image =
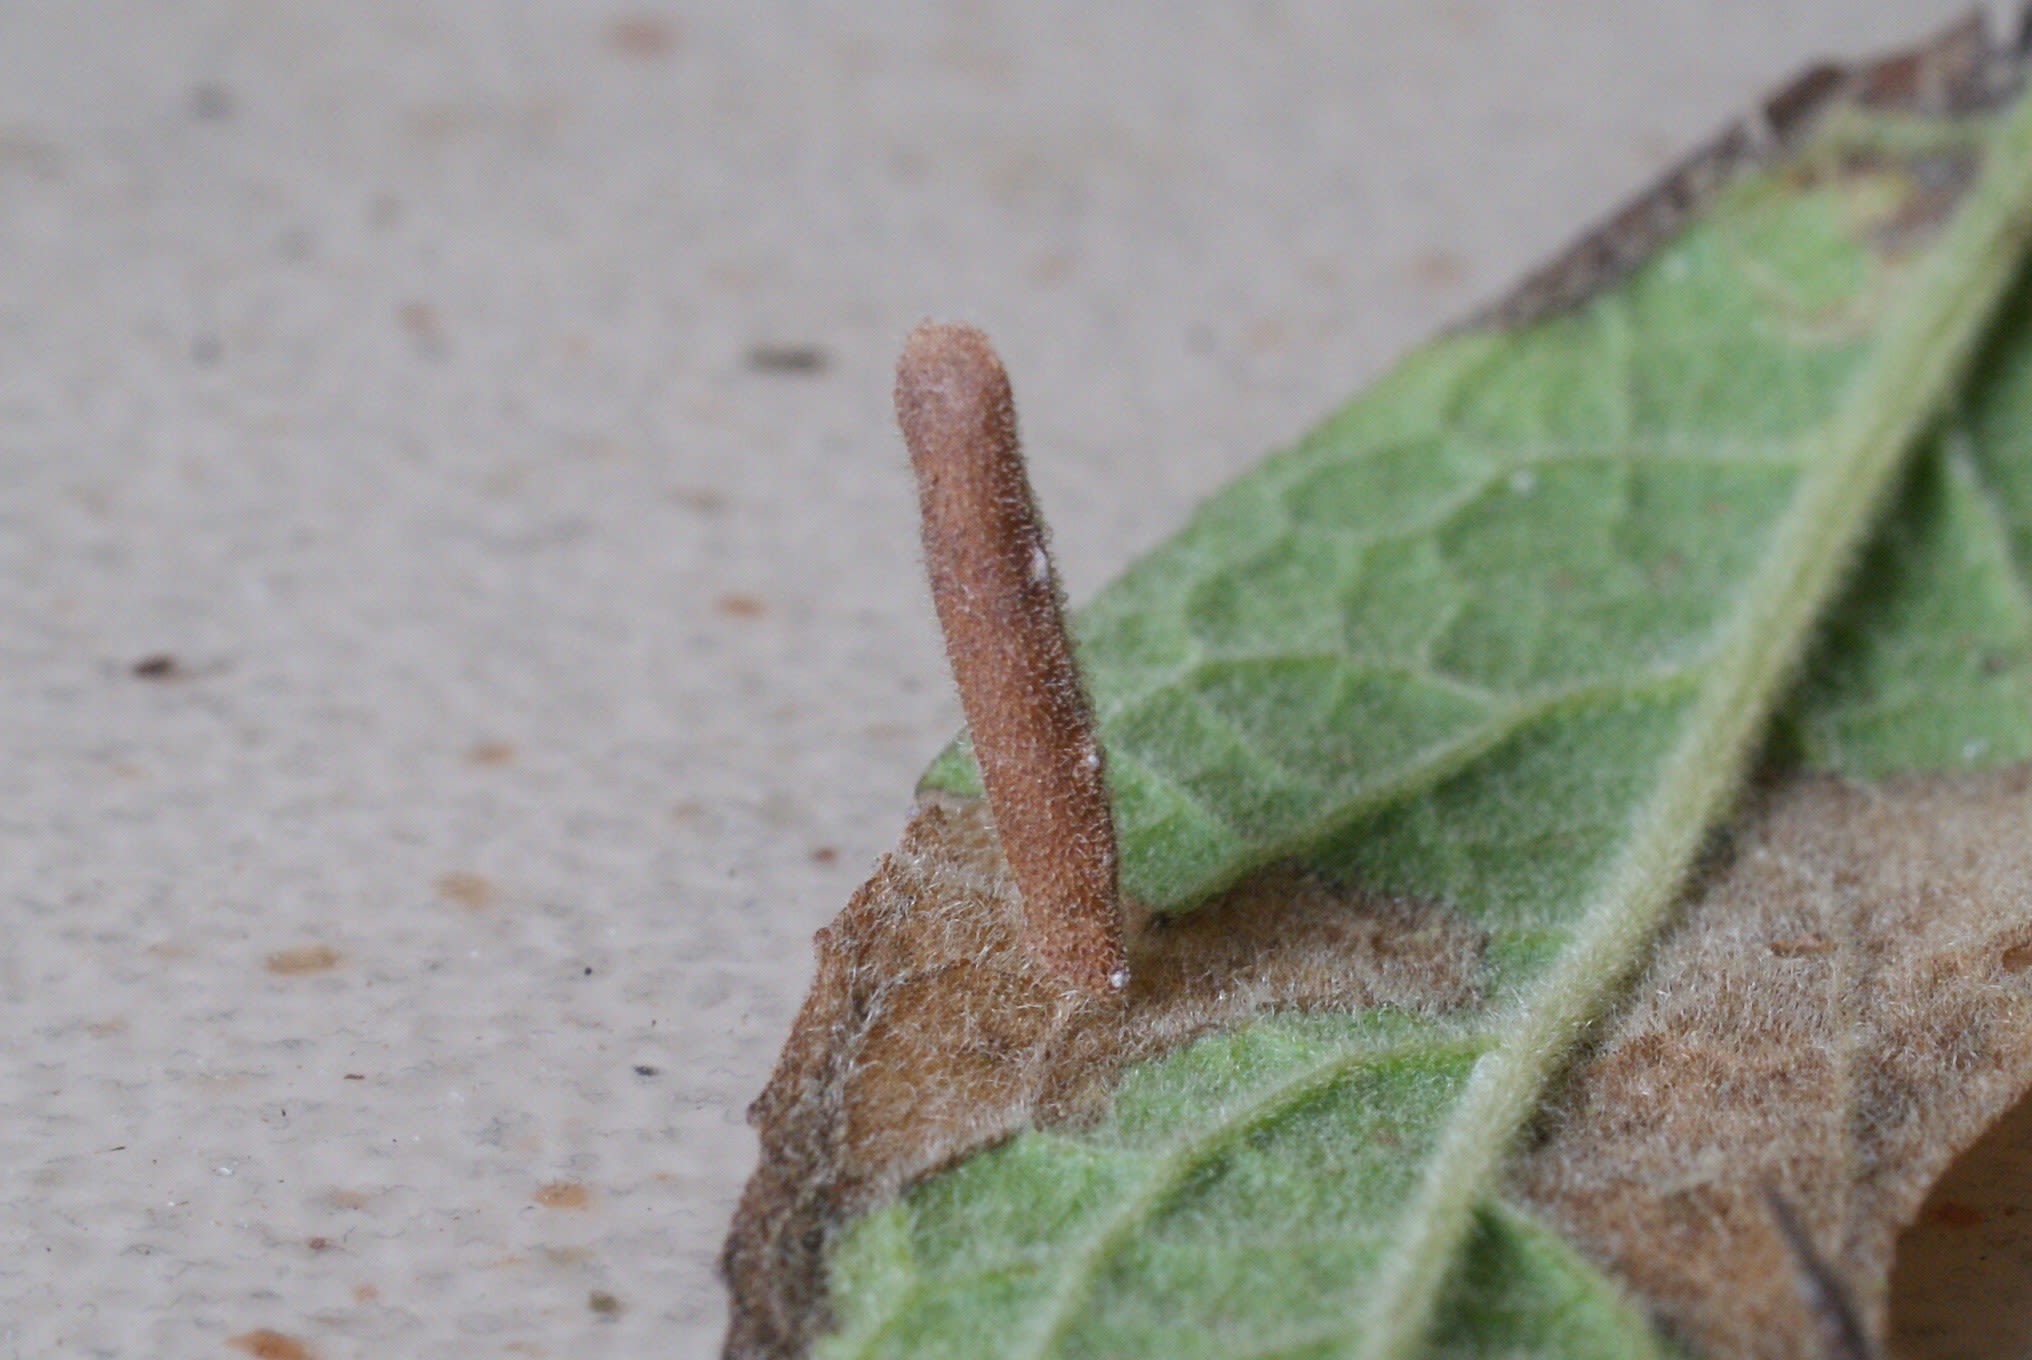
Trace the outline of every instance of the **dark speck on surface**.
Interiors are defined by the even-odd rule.
[[[765,344],[752,346],[747,353],[747,366],[756,372],[772,374],[806,376],[822,373],[828,367],[829,357],[823,348],[815,344]]]
[[[637,1075],[645,1077],[654,1077],[660,1074],[660,1069],[654,1065],[639,1064],[634,1066],[633,1070]]]
[[[634,15],[616,19],[608,29],[609,46],[618,54],[639,60],[652,60],[668,56],[678,44],[678,31],[668,22],[652,16]]]
[[[232,118],[237,105],[232,92],[226,85],[208,81],[193,88],[189,97],[189,107],[192,117],[202,121],[226,121]]]
[[[133,675],[139,678],[154,680],[167,680],[177,678],[182,674],[182,667],[174,655],[167,653],[152,653],[134,662],[130,668]]]
[[[430,357],[441,357],[447,349],[447,332],[438,310],[427,302],[413,300],[401,304],[397,310],[398,322],[421,354]]]

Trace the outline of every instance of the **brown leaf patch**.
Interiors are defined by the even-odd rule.
[[[721,1262],[735,1299],[726,1354],[742,1358],[798,1355],[825,1324],[822,1260],[832,1230],[922,1176],[1027,1126],[1063,1126],[1098,1117],[1121,1069],[1260,1012],[1391,1006],[1432,1015],[1479,1001],[1480,934],[1433,906],[1336,889],[1289,868],[1265,870],[1211,905],[1184,917],[1150,918],[1133,912],[1125,932],[1131,981],[1120,995],[1099,997],[1060,986],[1018,944],[1022,913],[983,805],[954,799],[921,805],[896,849],[816,940],[817,974],[773,1077],[748,1114],[763,1143],[761,1161],[745,1192]]]
[[[2003,775],[1903,779],[1865,788],[1827,778],[1799,778],[1762,793],[1600,1040],[1550,1096],[1537,1142],[1515,1166],[1513,1191],[1629,1282],[1697,1356],[1819,1357],[1813,1318],[1800,1300],[1798,1269],[1763,1200],[1766,1185],[1780,1189],[1881,1345],[1894,1245],[1945,1167],[2032,1083],[2032,979],[2010,965],[2032,927],[2032,780],[2024,769]]]

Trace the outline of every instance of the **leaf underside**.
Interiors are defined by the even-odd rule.
[[[1508,1193],[1626,1281],[1696,1355],[1820,1357],[1798,1297],[1798,1276],[1762,1202],[1766,1188],[1781,1188],[1873,1334],[1882,1336],[1896,1238],[1957,1151],[2014,1102],[2032,1079],[2032,787],[2032,770],[1896,777],[1866,786],[1824,777],[1793,778],[1758,792],[1731,843],[1664,938],[1629,1002],[1552,1092],[1509,1173]]]
[[[1027,970],[963,745],[935,764],[912,836],[821,940],[821,978],[757,1113],[765,1153],[728,1250],[741,1354],[1057,1356],[1638,1356],[1730,1347],[1747,1317],[1778,1350],[1811,1333],[1754,1199],[1764,1180],[1796,1190],[1879,1330],[1890,1235],[1941,1163],[2032,1074],[2020,973],[2032,960],[2032,863],[1977,852],[2029,807],[2012,767],[2032,745],[2032,289],[1989,328],[2032,220],[2032,116],[2011,104],[2017,63],[1964,28],[1905,58],[1808,78],[1765,107],[1761,143],[1734,128],[1650,200],[1659,239],[1616,253],[1578,297],[1571,269],[1540,275],[1486,324],[1438,340],[1295,447],[1235,483],[1080,615],[1081,653],[1106,741],[1133,923],[1131,996],[1116,1013],[1059,993]],[[1975,998],[1939,1051],[1974,1056],[1965,1098],[1910,1116],[1919,1079],[1869,1098],[1840,1063],[1782,1121],[1694,1119],[1703,1101],[1740,1112],[1793,1048],[1909,1039],[1841,998],[1896,974],[1898,1005],[1925,1008],[1930,985]],[[1965,830],[1961,931],[1928,934],[1931,842],[1908,834],[1863,914],[1838,869],[1907,815]],[[1774,781],[1706,870],[1632,1007],[1577,1047],[1644,955],[1760,749]],[[1757,1308],[1716,1312],[1712,1260],[1735,1253]],[[1774,1012],[1683,999],[1723,974]],[[1953,790],[1897,782],[1906,771],[1961,772]],[[1755,1063],[1744,1034],[1790,1036]],[[1776,894],[1773,865],[1814,886]],[[1715,1228],[1695,1251],[1687,1220]]]

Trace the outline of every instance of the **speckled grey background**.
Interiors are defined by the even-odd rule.
[[[724,1317],[710,1262],[754,1146],[742,1120],[810,974],[809,940],[897,830],[915,772],[957,723],[915,560],[912,498],[886,404],[900,336],[926,312],[985,324],[1007,355],[1070,591],[1082,598],[1231,473],[1295,434],[1410,342],[1495,289],[1803,59],[1905,40],[1959,11],[1957,0],[1469,0],[1326,3],[687,4],[663,10],[586,5],[8,0],[0,8],[0,1011],[0,1355],[231,1355],[265,1327],[323,1357],[707,1355]]]

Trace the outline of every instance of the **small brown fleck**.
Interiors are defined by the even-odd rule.
[[[716,603],[716,609],[722,616],[740,619],[756,619],[766,614],[768,607],[765,601],[753,595],[738,593],[721,596]]]
[[[684,487],[671,492],[672,498],[685,507],[704,514],[713,514],[725,509],[728,503],[726,495],[717,489],[704,487]]]
[[[469,764],[482,767],[497,767],[513,763],[518,755],[517,747],[507,742],[490,740],[476,743],[467,751],[466,759]]]
[[[1289,337],[1289,327],[1284,321],[1276,318],[1261,318],[1246,327],[1242,337],[1244,346],[1253,353],[1274,352],[1285,348]]]
[[[1782,958],[1794,958],[1826,954],[1832,947],[1832,942],[1820,931],[1810,930],[1799,934],[1770,941],[1768,947],[1770,954]]]
[[[1413,279],[1422,287],[1438,291],[1455,289],[1464,282],[1467,274],[1466,263],[1458,254],[1442,249],[1424,250],[1412,258],[1410,269]]]
[[[1043,285],[1060,283],[1072,276],[1077,261],[1069,251],[1053,250],[1043,254],[1033,262],[1030,273],[1033,282]]]
[[[675,26],[662,18],[645,15],[630,15],[615,19],[607,29],[607,42],[612,51],[625,57],[645,61],[661,59],[669,55],[678,46],[679,34]]]
[[[129,1028],[129,1021],[123,1017],[117,1017],[87,1025],[86,1032],[90,1037],[97,1039],[109,1038],[126,1032]]]
[[[312,1252],[321,1252],[331,1249],[334,1244],[330,1238],[320,1235],[311,1237],[306,1240],[306,1245]]]
[[[809,343],[763,343],[752,346],[747,352],[746,363],[751,370],[762,373],[797,376],[810,376],[822,373],[829,365],[829,355],[820,345]]]
[[[813,863],[823,866],[829,866],[837,862],[839,858],[839,852],[837,848],[829,845],[823,845],[813,849],[810,853],[810,858]]]
[[[437,893],[443,898],[469,910],[483,910],[491,906],[495,899],[495,886],[489,879],[476,873],[454,870],[439,877],[435,885]]]
[[[584,1185],[572,1182],[553,1182],[539,1187],[534,1196],[535,1202],[547,1208],[573,1210],[585,1209],[590,1205],[591,1194]]]
[[[300,975],[327,971],[337,966],[342,957],[341,952],[332,946],[319,944],[281,950],[271,953],[266,960],[267,971],[279,975]]]
[[[403,303],[398,309],[398,318],[403,329],[423,352],[435,354],[443,350],[446,337],[444,326],[436,309],[428,303],[413,300]]]
[[[346,1073],[342,1079],[352,1081],[362,1081],[366,1080],[365,1074],[361,1073]]]
[[[229,1346],[259,1360],[316,1360],[316,1352],[303,1341],[271,1329],[261,1328],[232,1337],[226,1342]]]
[[[143,657],[132,664],[130,673],[139,678],[154,680],[167,680],[179,678],[184,674],[180,663],[174,655],[167,653],[153,653]]]
[[[381,1297],[377,1286],[368,1283],[356,1286],[351,1293],[356,1303],[365,1304],[377,1301]]]
[[[615,1294],[603,1291],[590,1291],[588,1295],[588,1308],[592,1312],[603,1317],[616,1317],[623,1311],[623,1305]]]

